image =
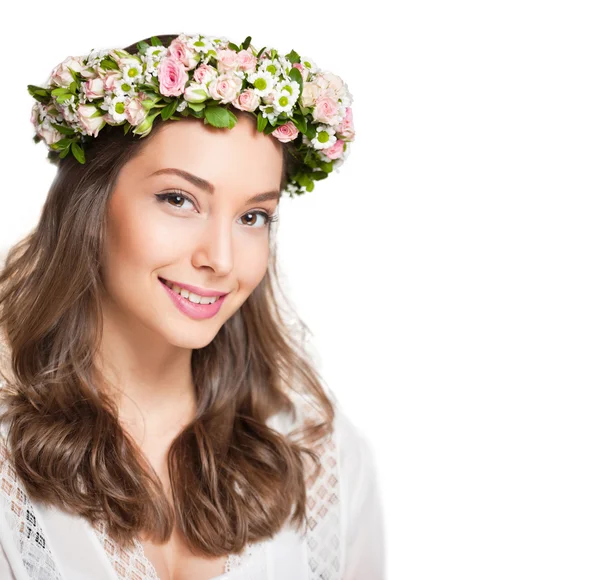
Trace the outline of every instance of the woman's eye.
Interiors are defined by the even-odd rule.
[[[258,222],[260,225],[257,227],[265,227],[269,225],[273,220],[274,222],[274,217],[265,212],[261,211],[253,211],[245,213],[241,219],[251,216],[250,223],[244,223],[244,225],[248,225],[253,228],[257,222],[257,218],[263,218],[262,224]]]
[[[182,207],[186,200],[194,207],[192,200],[187,196],[182,193],[178,192],[168,192],[170,193],[157,194],[156,196],[160,203],[164,203],[169,202],[172,200],[176,200],[177,202],[175,205],[170,203],[167,204],[178,209],[186,209]]]

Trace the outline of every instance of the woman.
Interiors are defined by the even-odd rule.
[[[368,442],[346,416],[326,388],[276,293],[277,280],[274,229],[281,192],[304,194],[340,163],[353,134],[349,96],[341,80],[293,52],[282,58],[274,49],[255,50],[248,39],[240,46],[215,37],[180,35],[153,37],[120,51],[103,51],[60,63],[46,87],[28,87],[37,101],[32,115],[38,141],[43,138],[58,169],[36,230],[9,251],[0,279],[0,327],[3,337],[1,482],[0,578],[213,580],[217,579],[378,579],[383,577],[383,534],[377,481]]]

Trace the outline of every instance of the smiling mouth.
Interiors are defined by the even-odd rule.
[[[201,296],[193,293],[184,288],[177,290],[175,289],[179,287],[174,283],[158,276],[159,281],[172,292],[186,301],[196,305],[206,305],[213,304],[220,301],[223,301],[227,295],[209,297],[205,296]]]

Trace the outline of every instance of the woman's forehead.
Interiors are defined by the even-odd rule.
[[[242,117],[234,129],[218,128],[203,125],[202,121],[194,119],[168,122],[154,135],[138,157],[133,160],[130,168],[132,176],[139,178],[146,178],[157,172],[161,175],[176,175],[178,172],[160,172],[167,168],[179,170],[213,184],[215,190],[232,188],[260,192],[280,189],[283,166],[283,154],[281,145],[275,143],[271,137],[258,132],[249,119]]]

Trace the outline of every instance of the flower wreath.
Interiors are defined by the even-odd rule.
[[[154,119],[160,114],[163,120],[194,116],[215,127],[231,129],[238,122],[231,106],[256,115],[258,131],[272,135],[282,142],[294,142],[293,154],[300,161],[285,190],[291,197],[313,190],[315,181],[323,179],[342,164],[348,153],[348,145],[354,138],[351,95],[340,77],[318,68],[312,59],[301,57],[293,50],[283,57],[273,48],[264,47],[257,52],[248,36],[240,47],[224,38],[181,33],[166,48],[155,35],[150,43],[137,43],[138,52],[134,54],[119,49],[94,50],[87,56],[69,57],[54,68],[45,86],[28,85],[28,91],[36,100],[30,116],[36,132],[34,142],[44,141],[50,150],[60,152],[60,159],[71,153],[81,164],[85,163],[84,147],[106,125],[123,125],[125,135],[129,130],[143,138],[150,133]]]

